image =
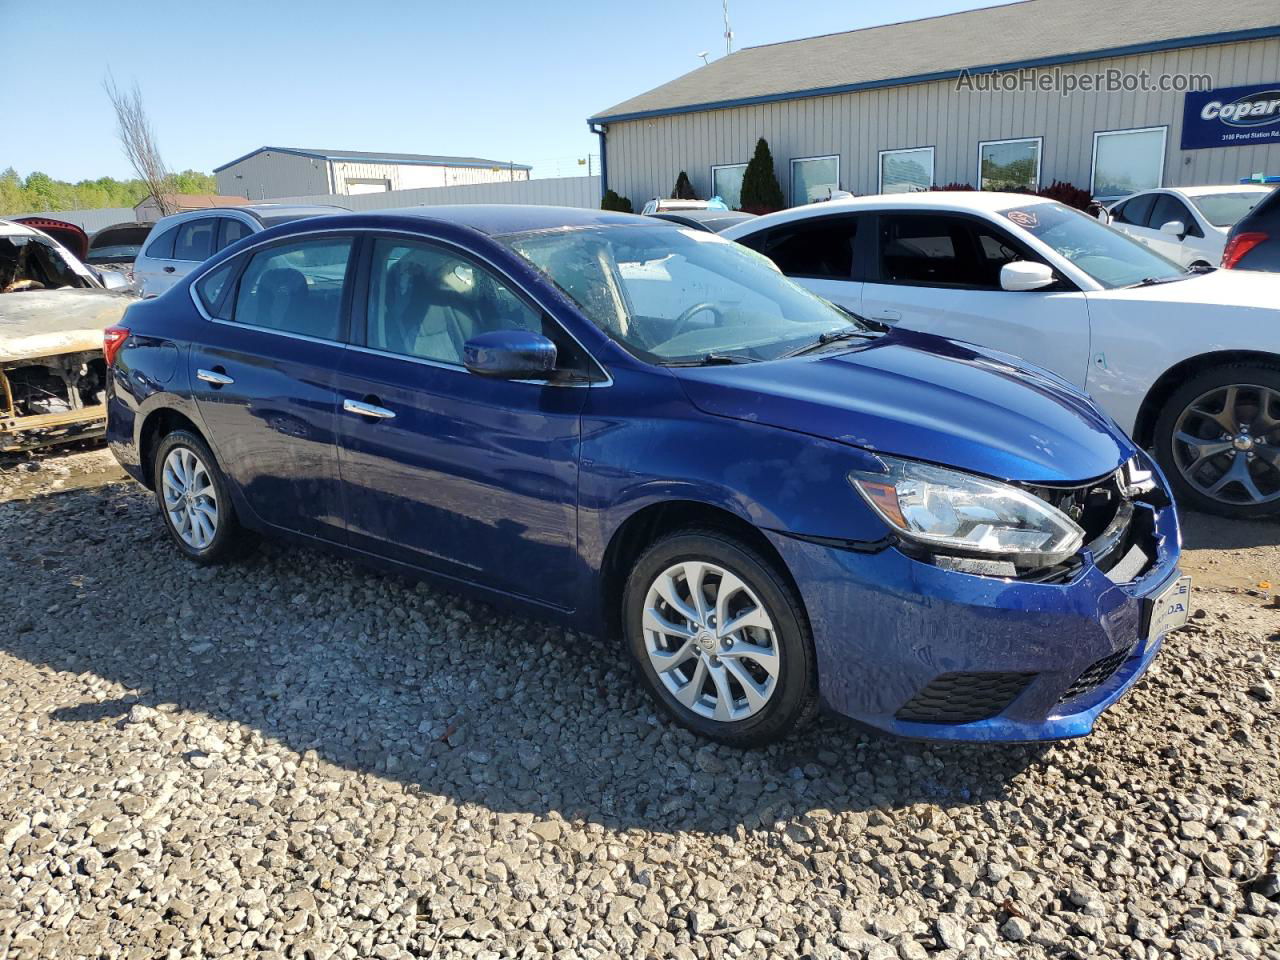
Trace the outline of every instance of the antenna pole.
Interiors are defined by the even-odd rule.
[[[733,52],[732,47],[733,33],[730,26],[728,6],[728,0],[723,0],[722,4],[723,14],[726,56]]]

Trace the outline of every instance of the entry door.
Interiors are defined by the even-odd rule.
[[[340,459],[350,543],[358,548],[512,594],[539,599],[566,610],[576,607],[580,571],[576,559],[580,413],[586,393],[582,388],[535,382],[496,380],[470,374],[462,365],[462,346],[472,335],[502,329],[546,330],[552,322],[514,293],[509,285],[455,250],[415,241],[381,238],[370,244],[363,345],[349,350],[338,378]]]
[[[335,380],[344,350],[343,299],[352,244],[350,236],[337,235],[280,242],[251,256],[233,288],[210,295],[213,285],[234,281],[235,262],[200,279],[196,288],[215,317],[189,352],[191,390],[220,464],[243,493],[253,511],[264,521],[287,530],[337,542],[343,539],[342,494],[337,469]]]
[[[1083,389],[1088,370],[1089,346],[1089,313],[1084,294],[1074,289],[1022,292],[1004,291],[999,284],[1000,267],[1013,260],[1039,259],[1006,233],[983,221],[943,214],[881,214],[876,245],[878,261],[862,292],[862,313],[874,319],[1007,352],[1050,370]]]

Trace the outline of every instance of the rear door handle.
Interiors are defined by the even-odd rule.
[[[391,410],[372,403],[350,399],[344,399],[343,406],[344,411],[362,416],[378,419],[393,419],[397,415]]]
[[[196,375],[198,379],[218,387],[234,384],[234,379],[219,371],[203,369],[198,369]]]
[[[163,267],[163,272],[171,274],[175,272],[175,267],[171,265]]]

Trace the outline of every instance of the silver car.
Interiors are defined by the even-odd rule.
[[[249,205],[204,209],[171,215],[158,220],[148,235],[142,250],[134,262],[134,276],[144,298],[158,297],[208,257],[242,238],[292,220],[348,212],[345,208],[336,206],[263,203]]]

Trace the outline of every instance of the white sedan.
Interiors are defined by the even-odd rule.
[[[1183,503],[1225,515],[1248,518],[1280,513],[1280,275],[1246,271],[1189,271],[1083,213],[1042,197],[988,192],[930,192],[853,198],[795,208],[729,228],[721,234],[770,256],[783,272],[820,295],[863,316],[1005,351],[1048,369],[1090,394],[1123,428],[1156,453]]]
[[[1113,205],[1100,219],[1184,267],[1220,265],[1230,228],[1275,188],[1259,185],[1235,185],[1170,188],[1164,188],[1137,193]]]

